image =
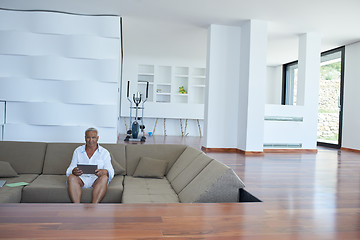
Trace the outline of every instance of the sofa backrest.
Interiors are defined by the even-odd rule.
[[[66,170],[70,164],[73,154],[74,150],[79,146],[85,143],[48,143],[47,151],[46,152],[43,173],[46,174],[62,175],[65,174]],[[122,167],[126,168],[125,152],[125,148],[124,144],[99,144],[110,152],[117,162],[119,162]]]
[[[244,183],[241,180],[234,172],[232,169],[221,163],[216,160],[212,160],[185,188],[179,193],[179,197],[180,201],[185,203],[202,202],[237,202],[239,199],[239,189],[245,187]]]
[[[169,181],[172,182],[188,165],[197,157],[201,154],[203,153],[197,149],[191,148],[193,147],[187,147],[185,150],[179,157],[170,169],[166,176]]]
[[[83,143],[48,143],[45,158],[44,166],[43,170],[43,174],[47,174],[62,175],[66,173],[66,170],[70,164],[73,154],[74,150],[79,146],[85,144]]]
[[[183,154],[178,158],[172,167],[167,174],[167,178],[171,184],[176,193],[179,193],[210,163],[212,160],[214,160],[199,150],[195,149],[191,147],[187,147]]]
[[[166,172],[167,173],[174,163],[184,151],[186,149],[186,145],[176,144],[144,144],[146,145],[140,144],[128,144],[125,146],[126,152],[126,161],[127,175],[133,175],[139,162],[141,157],[146,157],[168,161],[168,164]]]
[[[117,161],[126,172],[126,163],[125,148],[125,144],[100,144],[100,145],[108,150],[115,159],[111,159]]]
[[[39,142],[22,142],[4,141],[0,141],[0,161],[5,161],[10,163],[10,164],[18,174],[40,174],[42,171],[47,144]]]

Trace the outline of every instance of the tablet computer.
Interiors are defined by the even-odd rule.
[[[0,180],[0,187],[3,187],[5,185],[6,181],[7,180]]]
[[[83,171],[83,174],[95,174],[95,170],[97,169],[97,165],[81,164],[77,164],[77,167]]]

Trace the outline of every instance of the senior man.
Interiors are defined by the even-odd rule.
[[[99,138],[97,129],[93,128],[90,128],[85,131],[85,140],[86,144],[78,147],[74,151],[71,163],[66,172],[68,179],[68,191],[70,198],[73,203],[80,203],[82,192],[82,188],[93,188],[92,193],[92,203],[99,203],[104,197],[106,193],[108,184],[114,176],[114,170],[111,164],[111,158],[109,152],[97,143]],[[78,164],[82,164],[97,165],[97,168],[93,174],[84,174],[82,170],[78,168]]]

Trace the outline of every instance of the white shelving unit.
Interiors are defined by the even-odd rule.
[[[144,93],[146,86],[146,82],[149,82],[149,95],[148,102],[163,103],[199,104],[204,104],[204,103],[206,72],[205,68],[190,67],[182,66],[165,66],[147,65],[143,64],[138,66],[137,80],[138,90]],[[184,87],[186,94],[183,94],[179,92],[180,87]]]

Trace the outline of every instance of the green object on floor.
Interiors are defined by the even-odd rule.
[[[18,183],[14,183],[6,184],[6,186],[11,187],[24,186],[29,184],[30,183],[22,182],[16,182]]]

